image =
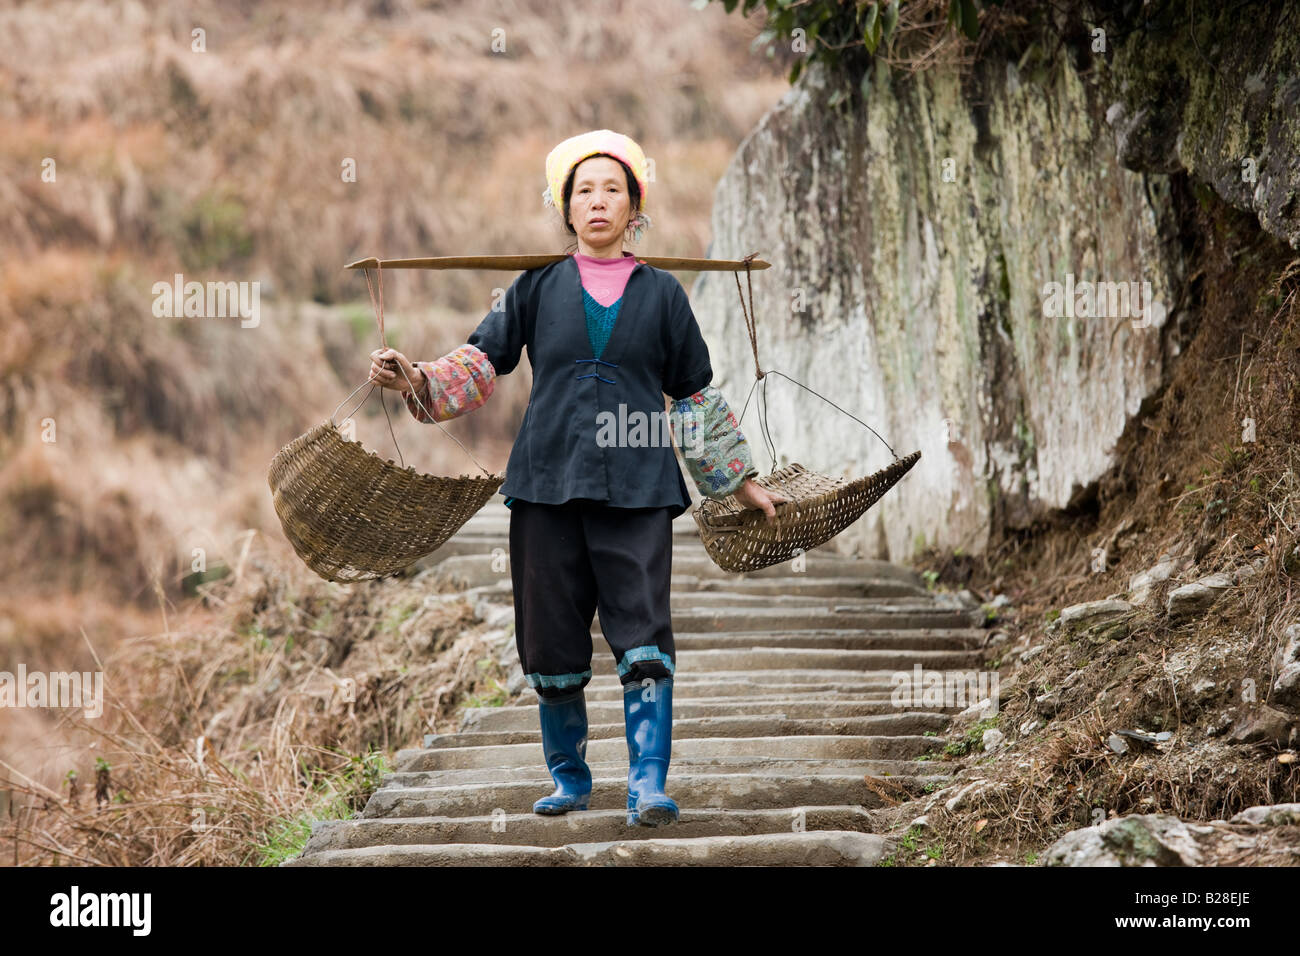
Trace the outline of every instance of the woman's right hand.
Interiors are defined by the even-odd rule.
[[[385,388],[409,392],[413,387],[416,393],[422,391],[425,379],[423,371],[413,366],[403,354],[391,348],[381,348],[370,353],[371,365],[369,380]]]

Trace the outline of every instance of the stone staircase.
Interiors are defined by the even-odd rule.
[[[542,757],[536,697],[526,686],[514,706],[467,709],[459,733],[426,736],[423,749],[400,751],[392,772],[355,820],[317,822],[302,855],[284,865],[873,865],[892,851],[893,839],[871,832],[868,809],[944,786],[952,779],[935,773],[943,764],[917,759],[945,743],[944,730],[956,708],[906,710],[891,704],[891,674],[913,668],[977,670],[982,662],[979,611],[950,595],[928,593],[915,572],[884,562],[849,558],[818,549],[806,554],[802,573],[785,564],[742,575],[723,572],[708,559],[688,511],[674,522],[672,618],[677,651],[672,758],[666,789],[682,809],[679,823],[663,828],[627,827],[625,817],[628,754],[624,734],[622,695],[610,649],[603,639],[594,640],[593,678],[587,689],[589,731],[587,757],[595,780],[590,809],[549,818],[531,813],[532,802],[554,789]],[[508,554],[508,508],[493,502],[425,563],[446,579],[510,605],[509,574],[501,571],[501,549]]]

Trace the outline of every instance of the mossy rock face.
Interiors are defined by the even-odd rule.
[[[1086,297],[1099,287],[1138,286],[1142,303],[1175,303],[1183,267],[1169,187],[1160,177],[1134,174],[1120,166],[1104,116],[1111,99],[1097,70],[1084,75],[1063,56],[1038,82],[1012,58],[986,57],[964,78],[946,69],[874,77],[870,97],[847,112],[827,108],[834,79],[814,65],[744,142],[715,193],[715,249],[773,249],[773,267],[754,283],[755,307],[767,316],[760,348],[797,381],[810,383],[837,369],[833,400],[886,436],[894,449],[933,448],[940,466],[909,474],[872,513],[844,533],[844,547],[895,561],[932,546],[982,553],[994,528],[1024,528],[1071,501],[1113,465],[1113,447],[1131,415],[1129,405],[1158,391],[1170,341],[1180,334],[1171,322],[1147,329],[1133,315],[1096,316]],[[878,469],[879,442],[851,439],[853,423],[797,392],[775,411],[783,454],[833,461],[849,475]],[[692,306],[711,345],[718,381],[751,381],[754,361],[731,278],[704,274],[692,289]],[[1124,354],[1124,362],[1095,362],[1102,354]]]
[[[1138,31],[1117,47],[1111,70],[1118,97],[1111,113],[1122,165],[1137,172],[1168,173],[1186,170],[1198,186],[1209,186],[1220,198],[1239,209],[1256,214],[1262,228],[1296,248],[1300,248],[1300,5],[1277,1],[1253,7],[1248,28],[1243,28],[1242,11],[1223,4],[1197,8],[1194,24],[1183,3],[1166,2],[1146,14],[1159,29]]]
[[[1079,58],[1080,39],[1018,34],[986,47],[964,76],[942,67],[912,74],[875,65],[866,97],[846,101],[838,74],[810,62],[790,92],[744,140],[715,194],[714,245],[717,253],[772,249],[773,268],[755,282],[756,306],[766,319],[760,347],[796,380],[809,383],[837,370],[835,402],[867,420],[896,447],[925,448],[930,468],[915,471],[842,539],[845,547],[878,557],[900,559],[922,547],[984,549],[991,533],[1031,527],[1047,513],[1085,504],[1099,477],[1115,465],[1114,443],[1164,382],[1170,357],[1181,353],[1188,325],[1170,318],[1188,308],[1185,234],[1195,214],[1182,195],[1185,170],[1198,200],[1215,209],[1222,201],[1256,216],[1264,230],[1300,249],[1300,4],[1276,0],[1245,7],[1154,0],[1093,11],[1106,25],[1106,50]],[[874,472],[880,450],[872,440],[846,442],[846,419],[790,398],[774,414],[782,452],[799,461],[831,456],[850,474]],[[691,291],[720,382],[750,382],[754,360],[731,278],[704,273]],[[1067,284],[1106,291],[1107,308],[1049,309],[1047,286]],[[1124,284],[1141,291],[1142,317],[1114,305]],[[1099,355],[1124,355],[1124,361],[1095,362]]]
[[[1152,833],[1145,818],[1126,818],[1117,821],[1105,834],[1103,842],[1125,866],[1173,866],[1184,865],[1185,861],[1174,851],[1159,841]]]

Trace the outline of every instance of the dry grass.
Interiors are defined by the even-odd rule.
[[[20,807],[0,839],[0,859],[25,865],[77,862],[98,865],[242,865],[277,862],[298,849],[313,820],[359,811],[387,768],[387,756],[402,746],[419,746],[422,733],[451,731],[457,704],[474,694],[502,704],[504,679],[468,603],[452,594],[440,601],[420,577],[348,588],[321,581],[280,554],[273,556],[254,549],[243,573],[203,586],[204,598],[171,620],[166,631],[124,639],[104,660],[106,713],[94,720],[72,711],[62,731],[69,743],[23,770],[5,762],[0,789],[11,788]],[[98,654],[88,642],[82,647],[83,669],[95,668]],[[76,787],[42,784],[76,770]],[[345,677],[354,680],[355,693],[346,692]]]
[[[656,224],[643,242],[644,252],[702,255],[713,188],[739,140],[786,87],[775,64],[748,51],[759,26],[712,5],[698,12],[683,0],[644,3],[621,0],[561,7],[533,0],[507,5],[458,2],[420,10],[412,4],[388,4],[389,16],[361,4],[277,4],[273,10],[209,2],[191,5],[56,3],[0,11],[0,31],[7,37],[0,72],[0,117],[7,125],[0,158],[5,253],[31,257],[55,239],[82,248],[127,251],[135,261],[156,264],[157,273],[224,271],[239,279],[273,279],[281,294],[330,302],[357,298],[361,280],[339,267],[361,257],[562,250],[568,240],[552,211],[542,207],[543,159],[554,142],[585,129],[609,125],[639,139],[656,166],[649,202]],[[459,310],[484,311],[491,301],[483,276],[416,274],[393,286],[394,306],[436,297]],[[58,162],[57,183],[39,181],[44,156]],[[191,28],[206,29],[207,52],[191,51]],[[356,182],[343,182],[341,163],[356,160]],[[506,45],[502,53],[491,49],[495,29]]]
[[[246,531],[279,534],[266,483],[266,470],[277,448],[328,415],[364,377],[379,336],[369,308],[264,303],[259,326],[242,329],[238,319],[156,319],[147,308],[148,281],[132,266],[113,267],[100,257],[51,253],[0,270],[0,367],[0,530],[7,544],[0,556],[0,579],[13,594],[91,588],[125,601],[153,603],[156,588],[175,600],[200,548],[207,563],[231,563]],[[371,396],[357,415],[357,437],[375,451],[433,473],[464,470],[469,461],[453,442],[411,418],[395,393]],[[503,468],[529,390],[527,370],[503,379],[488,409],[447,426],[489,467]],[[469,317],[443,309],[430,314],[390,318],[389,340],[417,356],[433,356],[462,340]]]

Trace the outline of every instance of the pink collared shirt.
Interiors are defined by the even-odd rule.
[[[602,306],[610,306],[621,297],[629,277],[636,264],[636,258],[632,253],[624,252],[619,258],[601,259],[576,252],[572,254],[578,267],[583,287]]]

